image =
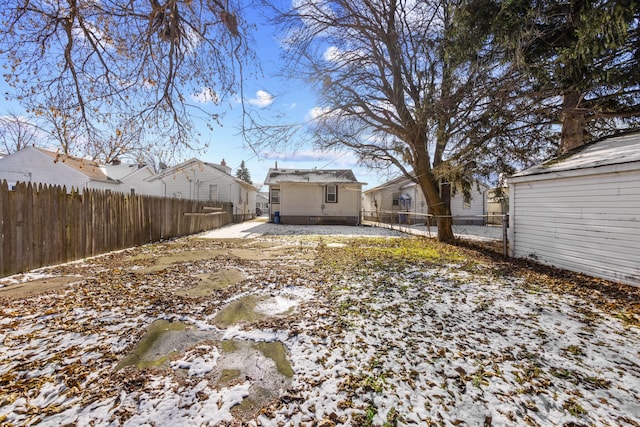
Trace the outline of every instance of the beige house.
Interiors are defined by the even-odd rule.
[[[495,187],[488,190],[487,195],[487,223],[493,225],[502,225],[503,221],[503,216],[509,212],[509,187]]]
[[[419,186],[411,180],[405,177],[399,177],[384,184],[368,190],[363,193],[363,201],[364,219],[379,222],[408,223],[412,224],[425,222],[429,213],[429,206]],[[485,224],[487,209],[487,195],[488,187],[476,181],[472,186],[470,193],[466,196],[460,188],[454,188],[450,185],[442,185],[440,190],[445,203],[449,203],[454,224],[476,224],[481,225]]]
[[[320,170],[316,169],[308,170],[274,168],[269,170],[265,182],[269,189],[269,214],[270,220],[277,223],[305,225],[318,224],[337,224],[358,225],[360,221],[362,187],[364,183],[359,183],[351,170]]]

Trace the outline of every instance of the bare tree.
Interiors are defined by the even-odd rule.
[[[27,119],[13,112],[10,112],[5,116],[0,117],[0,138],[2,145],[0,146],[6,154],[11,154],[37,142],[38,128]]]
[[[462,179],[469,182],[482,159],[508,158],[496,136],[511,133],[515,145],[520,143],[515,134],[526,114],[512,107],[512,121],[499,121],[492,118],[508,106],[517,77],[477,45],[474,54],[458,49],[453,17],[459,4],[454,0],[439,1],[379,0],[298,0],[292,10],[278,11],[278,19],[288,44],[288,63],[293,74],[314,82],[320,93],[320,104],[311,128],[314,142],[326,149],[345,147],[355,151],[367,165],[393,164],[406,176],[418,183],[438,224],[438,239],[445,242],[453,239],[451,214],[440,193],[441,182]],[[269,132],[278,128],[257,126],[262,139]],[[529,144],[531,151],[539,145]]]
[[[0,8],[0,50],[7,58],[10,68],[5,78],[14,88],[20,101],[26,104],[35,115],[55,114],[58,122],[71,123],[82,144],[100,144],[112,130],[110,119],[113,113],[136,119],[140,133],[162,134],[165,145],[193,144],[190,114],[200,107],[191,98],[204,90],[212,95],[211,99],[219,100],[236,91],[244,64],[252,58],[247,43],[247,27],[239,14],[241,1],[197,0],[191,1],[169,0],[113,0],[108,2],[69,0],[51,2],[42,0],[12,0]],[[63,137],[68,128],[58,132],[58,138]]]

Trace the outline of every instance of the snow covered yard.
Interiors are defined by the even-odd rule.
[[[64,286],[37,295],[0,293],[0,424],[5,425],[279,425],[373,425],[529,425],[554,426],[605,425],[638,426],[640,422],[640,325],[637,289],[618,287],[576,276],[558,278],[492,261],[467,249],[443,246],[420,238],[401,239],[392,231],[359,227],[303,234],[277,229],[281,235],[256,230],[257,224],[244,224],[241,239],[228,228],[205,236],[131,249],[80,262],[43,269],[34,274],[0,280],[0,292],[19,282],[65,276]],[[289,364],[292,375],[276,396],[257,408],[246,403],[260,386],[258,372],[225,379],[224,361],[239,353],[229,352],[229,342],[261,343],[281,342],[286,350],[286,361],[266,352],[259,365],[264,371]],[[134,367],[116,368],[158,318],[187,325],[190,343],[142,370]],[[255,311],[264,315],[221,326],[218,315],[233,303],[256,298]],[[208,276],[238,270],[239,277],[202,295],[195,292]]]

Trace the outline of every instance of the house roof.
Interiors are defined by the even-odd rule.
[[[36,147],[33,148],[53,159],[54,163],[61,163],[79,172],[93,180],[110,181],[117,181],[107,176],[106,172],[102,166],[93,160],[83,159],[59,153]]]
[[[627,163],[640,162],[640,132],[635,132],[618,136],[609,137],[586,144],[559,156],[515,174],[510,178],[515,178],[534,175],[583,169],[594,168],[605,166],[618,165]]]
[[[116,180],[122,180],[135,173],[146,168],[152,173],[153,171],[148,166],[144,165],[121,165],[106,164],[101,166],[101,168],[109,178]]]
[[[368,193],[377,191],[382,190],[388,187],[401,183],[405,184],[411,182],[410,179],[402,175],[373,188],[369,189],[364,192],[365,194]]]
[[[364,193],[366,194],[382,190],[389,187],[400,184],[399,190],[405,190],[417,186],[418,184],[410,179],[403,175],[393,179],[383,184],[365,191]],[[487,185],[477,180],[474,180],[474,185],[484,188],[488,188]]]
[[[359,183],[351,170],[347,169],[275,169],[271,168],[268,172],[267,176],[265,180],[265,185],[271,185],[283,183],[354,183],[364,185],[364,183]]]

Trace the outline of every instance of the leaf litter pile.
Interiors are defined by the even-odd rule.
[[[315,236],[264,236],[251,239],[180,239],[167,243],[144,246],[0,280],[0,424],[5,425],[126,425],[373,426],[424,425],[640,426],[640,290],[569,274],[523,268],[489,258],[470,248],[439,245],[428,239]],[[175,329],[176,341],[169,341],[167,351],[144,362],[138,350],[161,320],[160,329]],[[42,282],[63,276],[65,285],[35,294],[10,294],[1,290],[32,281]]]

